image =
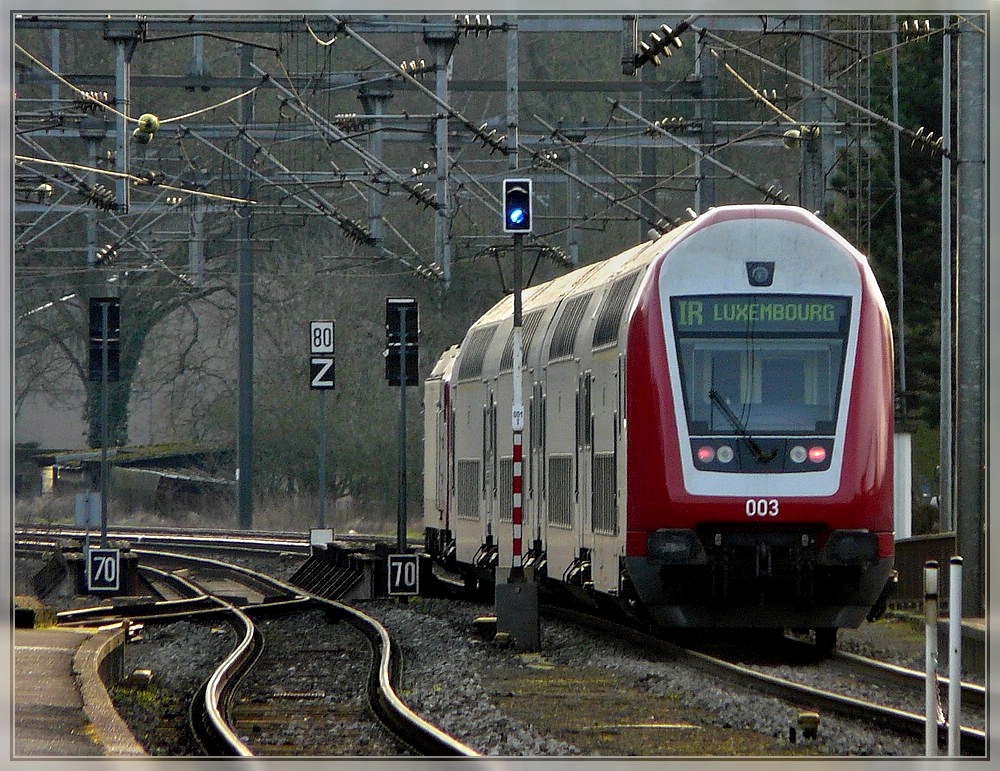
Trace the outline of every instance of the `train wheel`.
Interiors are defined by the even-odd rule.
[[[827,627],[825,628],[817,628],[815,631],[815,644],[820,653],[825,656],[830,656],[836,648],[837,627]]]

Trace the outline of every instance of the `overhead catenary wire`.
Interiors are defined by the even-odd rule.
[[[946,157],[951,157],[951,150],[940,144],[928,143],[927,138],[922,132],[908,129],[891,120],[836,92],[806,78],[788,68],[770,61],[704,28],[695,28],[705,37],[754,60],[794,80],[859,112],[887,127],[910,137],[915,143],[919,142],[923,146],[927,146]]]
[[[659,215],[664,218],[668,215],[657,207],[655,203],[634,187],[623,180],[620,176],[603,164],[584,148],[582,144],[572,139],[560,129],[552,125],[536,114],[532,116],[544,127],[562,144],[579,152],[581,156],[624,188],[629,194],[629,198],[636,198],[648,205]],[[640,212],[624,204],[622,199],[617,198],[568,170],[549,163],[559,169],[563,174],[624,209],[641,220],[646,218]]]
[[[636,190],[635,186],[629,184],[619,175],[615,174],[612,170],[604,168],[603,171],[609,174],[609,178],[615,181],[615,183],[623,185],[628,194],[624,197],[619,198],[603,189],[599,186],[587,185],[588,189],[594,191],[596,195],[600,195],[603,199],[610,203],[612,207],[616,206],[620,206],[623,213],[635,217],[638,213],[633,208],[628,206],[628,201],[636,197],[642,200],[648,200],[650,193],[648,192],[644,195]],[[326,40],[321,39],[307,17],[301,17],[306,30],[311,37],[312,43],[325,47],[331,46],[335,43],[338,36],[342,37],[356,32],[351,26],[351,19],[343,20],[337,17],[330,17],[337,23],[336,34],[332,35],[330,39]],[[398,68],[388,57],[383,55],[383,60],[392,67],[393,71],[390,75],[379,78],[383,80],[397,79],[402,78],[426,95],[430,99],[435,100],[436,95],[429,89],[423,88],[422,84],[416,79],[411,77],[407,79],[407,73],[402,70],[405,68]],[[481,197],[481,203],[488,208],[495,206],[498,199],[494,191],[487,186],[482,184],[475,174],[469,174],[469,181],[487,194]],[[447,112],[447,114],[462,122],[469,130],[474,132],[478,137],[482,131],[482,126],[478,127],[470,121],[464,118],[461,113],[445,102],[441,102],[442,106]],[[308,95],[302,96],[295,89],[295,85],[300,81],[293,81],[289,75],[289,81],[290,87],[295,96],[297,107],[302,107],[309,108],[309,103],[306,99],[313,98]],[[345,178],[341,183],[347,182],[361,198],[368,192],[363,190],[361,186],[367,183],[359,183],[355,181],[350,181]],[[375,180],[379,182],[379,177],[384,175],[385,166],[381,167],[376,167],[369,170]],[[333,137],[332,141],[347,143],[356,140],[356,135],[349,135],[345,133],[343,138]],[[286,62],[282,60],[282,48],[273,49],[277,56],[280,68],[284,71]],[[559,164],[550,164],[551,168],[557,171],[561,174],[565,174],[569,178],[570,171],[561,167]],[[238,95],[227,100],[221,104],[226,104],[241,98],[243,95],[250,94],[252,90],[247,90]],[[309,184],[305,178],[298,181],[305,188],[315,187],[315,184]],[[661,181],[651,190],[662,189],[665,180],[661,176]],[[166,118],[165,121],[171,121],[180,122],[180,119],[187,116],[176,116],[173,118]],[[411,250],[417,254],[417,249],[407,241],[406,248]],[[261,70],[258,70],[262,73],[262,84],[267,79],[268,75]],[[186,193],[197,194],[204,191],[181,190]],[[308,118],[308,112],[297,109],[298,114],[304,115]],[[762,189],[763,185],[754,187],[767,195],[768,191]],[[706,152],[710,157],[716,148],[710,148]],[[370,165],[370,157],[364,161],[366,167]],[[327,133],[320,131],[320,136],[331,137]],[[396,181],[401,185],[403,184],[402,177],[398,177]],[[353,39],[359,42],[363,38],[359,35]],[[202,110],[192,113],[188,113],[185,115],[194,115],[204,111]],[[600,164],[594,158],[593,161],[598,164],[596,168],[601,168]],[[399,233],[399,228],[391,228],[394,232]],[[300,30],[299,37],[306,38]],[[305,45],[310,45],[309,40],[304,40]],[[593,155],[583,150],[586,156]],[[251,131],[252,127],[247,127],[247,131]],[[333,145],[328,140],[328,147]],[[720,168],[728,169],[723,164]],[[343,144],[344,147],[349,147],[349,144]],[[287,192],[289,187],[282,188]],[[363,148],[359,147],[358,149],[364,152]],[[264,180],[270,182],[264,177],[260,177]],[[272,77],[280,77],[273,74]],[[670,132],[662,132],[666,135]],[[523,144],[518,147],[525,147]],[[733,173],[730,170],[726,173]],[[287,70],[284,74],[288,75]],[[310,82],[316,82],[315,79]],[[586,147],[584,144],[580,147]],[[536,154],[532,152],[533,157]]]
[[[33,163],[93,172],[101,175],[119,179],[127,179],[138,185],[150,185],[191,195],[235,203],[240,203],[254,205],[256,201],[249,199],[241,198],[198,190],[194,190],[154,181],[149,178],[127,172],[121,172],[87,166],[82,164],[76,164],[64,161],[48,160],[28,156],[14,155],[15,162],[29,168],[28,164]]]
[[[140,119],[128,115],[118,110],[111,105],[97,98],[91,93],[81,89],[57,73],[19,44],[15,42],[15,47],[48,74],[70,89],[80,97],[121,118],[128,122],[139,124]],[[260,84],[241,93],[215,104],[182,115],[157,119],[160,125],[176,122],[216,110],[227,105],[253,95],[268,78],[264,77]]]
[[[606,97],[607,101],[615,108],[622,110],[632,117],[675,141],[700,157],[726,172],[728,174],[762,193],[766,199],[781,203],[788,202],[777,197],[772,188],[766,188],[760,183],[720,161],[710,154],[705,152],[695,145],[679,138],[664,128],[645,118],[633,110],[621,104],[618,100]]]

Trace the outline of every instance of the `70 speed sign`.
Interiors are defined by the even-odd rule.
[[[118,591],[120,587],[120,554],[118,549],[110,548],[90,548],[87,554],[87,591]]]
[[[419,559],[417,554],[389,554],[388,559],[388,592],[389,596],[408,595],[419,595]]]

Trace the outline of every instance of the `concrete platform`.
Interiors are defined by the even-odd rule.
[[[101,668],[106,668],[123,641],[123,630],[100,631],[48,628],[38,629],[14,629],[14,713],[13,758],[104,756],[145,756],[145,752],[113,707],[101,677]]]

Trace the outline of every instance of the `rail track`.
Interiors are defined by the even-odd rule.
[[[157,593],[170,599],[137,601],[123,598],[95,607],[58,612],[58,624],[68,626],[100,626],[122,623],[126,618],[137,629],[146,624],[199,619],[222,620],[235,629],[238,643],[200,688],[191,713],[191,727],[204,754],[212,756],[251,756],[258,754],[234,716],[239,713],[244,724],[255,720],[259,723],[289,721],[288,692],[264,704],[259,700],[250,708],[241,708],[239,693],[244,684],[253,677],[254,664],[262,658],[265,638],[260,619],[313,611],[313,618],[325,619],[329,627],[350,627],[355,637],[352,647],[366,647],[362,687],[367,708],[354,710],[357,718],[370,711],[378,725],[368,732],[388,731],[393,737],[391,754],[474,756],[479,754],[421,718],[396,693],[402,663],[397,645],[378,621],[350,606],[303,592],[298,588],[250,568],[202,556],[145,548],[153,538],[145,537],[141,548],[133,541],[131,551],[141,559],[140,572]],[[199,549],[219,549],[219,534],[203,534],[197,539]],[[271,551],[288,547],[288,539],[256,539],[260,548]],[[172,547],[186,551],[193,546],[190,537]],[[344,708],[337,704],[326,704],[328,710],[343,716]],[[27,549],[38,534],[23,534]],[[313,625],[307,635],[298,634],[299,638],[320,634]],[[290,696],[308,700],[310,691]],[[63,530],[55,538],[73,537]],[[170,540],[169,534],[155,537]]]
[[[742,649],[738,654],[731,642],[709,648],[682,644],[637,629],[572,611],[548,608],[547,612],[568,619],[578,618],[579,623],[598,624],[649,650],[656,650],[723,680],[732,686],[745,688],[792,703],[804,711],[837,716],[869,725],[876,725],[914,739],[923,739],[927,722],[921,711],[924,697],[924,677],[923,673],[852,654],[837,652],[831,657],[817,653],[815,647],[794,639],[782,638],[779,651],[772,645],[763,658],[782,661],[782,665],[760,664],[761,652]],[[963,725],[959,731],[962,755],[982,756],[986,753],[984,728]],[[963,720],[971,714],[982,716],[985,702],[985,689],[977,684],[963,683]],[[869,698],[844,695],[836,680],[845,676],[874,685]],[[937,715],[939,748],[947,744],[947,724]]]
[[[336,626],[350,626],[370,641],[377,662],[370,668],[371,694],[366,698],[382,724],[409,736],[401,742],[415,754],[476,755],[473,750],[413,714],[397,695],[401,655],[384,628],[364,613],[337,602],[327,600],[253,570],[203,557],[182,556],[178,551],[224,552],[248,546],[262,554],[310,552],[306,537],[284,534],[258,536],[245,533],[183,532],[179,545],[170,531],[155,532],[135,531],[131,550],[141,555],[143,576],[166,599],[145,603],[131,599],[99,608],[60,613],[60,624],[114,623],[125,616],[139,623],[217,616],[235,611],[246,616],[250,626],[238,626],[241,652],[232,654],[203,690],[203,702],[214,703],[218,718],[206,707],[202,724],[230,723],[243,721],[234,741],[228,738],[205,741],[207,754],[236,754],[253,753],[252,742],[239,739],[265,732],[269,721],[279,723],[292,711],[306,715],[314,722],[329,713],[329,692],[306,685],[287,688],[270,686],[270,696],[235,699],[229,686],[248,682],[244,670],[260,656],[256,641],[263,618],[276,619],[279,613],[318,613]],[[823,716],[837,715],[920,740],[924,736],[923,674],[837,651],[831,659],[808,653],[808,646],[783,651],[776,656],[796,672],[780,671],[766,661],[741,661],[727,654],[684,647],[610,621],[616,635],[631,638],[644,649],[663,645],[670,655],[729,684],[767,694]],[[62,539],[82,537],[81,531],[59,529],[42,533],[25,529],[19,536],[19,545],[43,550]],[[963,755],[985,754],[985,731],[974,720],[960,731]],[[864,699],[839,695],[835,676],[878,685],[878,698]],[[962,719],[985,714],[985,688],[964,684]],[[341,642],[305,646],[303,658],[328,656]],[[820,667],[830,679],[827,686],[797,682],[797,674],[808,671],[811,680]],[[295,748],[265,739],[257,751],[264,754],[286,754]],[[353,721],[357,710],[342,703],[332,711],[340,722]],[[890,691],[897,694],[891,703],[882,703],[879,698]],[[567,611],[546,608],[546,614],[567,615]],[[938,735],[943,742],[948,730],[941,722]],[[598,623],[589,614],[584,624]],[[115,531],[114,538],[124,538],[126,533]],[[318,627],[312,617],[307,628]]]

